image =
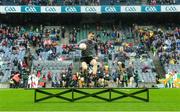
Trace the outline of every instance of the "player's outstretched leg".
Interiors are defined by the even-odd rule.
[[[88,66],[86,62],[82,62],[81,64],[82,70],[82,72],[86,71],[88,68]]]
[[[93,68],[92,73],[94,75],[98,74],[97,73],[97,68],[98,70],[97,63],[96,59],[92,59],[90,63],[93,67],[92,70]]]

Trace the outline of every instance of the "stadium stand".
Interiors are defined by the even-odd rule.
[[[10,26],[2,23],[0,28],[1,46],[1,82],[10,82],[11,87],[45,87],[46,82],[48,87],[64,87],[73,86],[78,87],[78,76],[76,72],[80,74],[78,62],[75,61],[75,55],[78,47],[77,43],[81,40],[86,38],[88,32],[93,31],[96,35],[96,40],[99,44],[99,58],[100,56],[99,70],[104,69],[99,75],[96,80],[98,83],[95,87],[107,86],[112,87],[134,87],[140,85],[134,85],[132,84],[149,83],[153,84],[158,83],[158,77],[165,77],[165,74],[158,74],[157,69],[153,61],[154,57],[158,57],[160,63],[164,68],[166,74],[179,74],[179,35],[180,31],[178,26],[169,28],[163,27],[161,29],[155,26],[142,26],[136,25],[132,27],[123,27],[119,28],[114,25],[109,26],[107,25],[88,25],[88,24],[80,26],[40,26],[34,27]],[[118,68],[119,64],[119,61],[124,64],[126,72],[122,76],[123,67]],[[28,85],[30,80],[35,80],[36,78],[39,82],[35,85]],[[109,74],[105,73],[104,68],[107,63],[109,68]],[[119,59],[122,49],[126,56]],[[69,65],[74,65],[76,62],[78,66],[75,70]],[[133,77],[135,83],[131,84],[131,83],[126,84],[126,82],[131,82],[131,77]],[[65,40],[67,44],[62,44]],[[88,80],[94,81],[93,78]],[[136,75],[130,76],[133,74],[138,74]],[[104,83],[101,76],[103,76]],[[66,62],[67,59],[68,65]]]
[[[168,87],[175,87],[175,82],[178,82],[180,70],[180,39],[179,16],[179,12],[178,5],[173,4],[180,4],[180,0],[0,0],[1,7],[0,22],[0,83],[10,83],[10,87],[14,88],[23,87],[84,87],[136,87],[145,86],[147,83],[153,86],[159,83],[163,83]],[[94,42],[98,43],[98,73],[94,76],[88,72],[92,71],[90,65],[87,73],[83,73],[81,64],[80,66],[81,51],[79,47],[79,42],[86,39],[89,32],[93,32],[95,36]],[[84,12],[77,10],[76,6],[95,6],[100,5],[99,10],[95,9],[95,13]],[[50,6],[50,11],[52,15],[47,11],[43,13],[43,7],[35,7],[38,6]],[[71,8],[76,10],[62,11],[58,9],[68,8],[69,5],[75,7]],[[110,9],[103,12],[103,5],[107,8],[111,5]],[[128,6],[131,6],[129,10],[123,12],[124,7],[129,8]],[[90,77],[83,77],[82,74],[88,74]],[[116,5],[127,5],[127,6],[121,7],[116,7]],[[84,7],[79,7],[81,11]],[[53,6],[62,6],[57,8]],[[143,10],[144,7],[149,10]],[[25,11],[23,10],[29,8],[30,9]],[[51,9],[55,9],[53,13]],[[138,5],[138,8],[134,6]],[[165,17],[167,19],[161,19]]]

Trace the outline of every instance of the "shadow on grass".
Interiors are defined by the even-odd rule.
[[[84,100],[74,102],[60,101],[47,101],[49,100],[35,103],[33,104],[41,104],[54,103],[58,103],[62,104],[60,103],[67,104],[72,104],[85,103],[94,103],[99,104],[97,103],[101,104],[104,103],[108,104],[117,103],[128,103],[126,104],[133,103],[148,103],[150,102],[145,102],[136,100],[128,101],[119,101],[121,100],[117,101],[119,100],[111,102],[103,101],[98,100],[100,101],[96,100],[97,101],[82,101]]]

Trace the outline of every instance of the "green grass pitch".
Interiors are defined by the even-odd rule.
[[[130,98],[126,98],[121,100],[119,100],[112,102],[107,102],[93,98],[89,98],[85,99],[75,102],[69,102],[54,98],[46,100],[42,102],[36,103],[34,103],[34,90],[14,89],[0,89],[0,111],[180,111],[180,89],[150,89],[150,102],[145,102]],[[84,91],[92,93],[99,90],[82,90]],[[135,90],[121,90],[130,93]],[[56,93],[57,90],[46,90],[48,91]],[[104,97],[108,97],[109,96],[105,94],[101,95]],[[40,93],[38,93],[38,97],[42,97],[44,95],[40,95]],[[139,96],[146,96],[144,92]],[[70,96],[67,93],[66,97]],[[75,94],[75,97],[79,95]],[[115,93],[114,98],[116,95]]]

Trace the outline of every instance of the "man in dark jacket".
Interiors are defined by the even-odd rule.
[[[83,40],[79,43],[79,47],[82,51],[82,55],[81,60],[82,64],[80,65],[82,65],[82,69],[85,70],[86,70],[88,65],[92,65],[92,74],[95,75],[96,75],[97,71],[97,63],[98,47],[96,41],[94,41],[94,33],[90,32],[89,31],[88,38],[89,39]]]
[[[28,71],[26,69],[22,69],[21,73],[23,80],[23,87],[26,88],[27,88],[28,82]]]
[[[138,71],[135,71],[134,76],[134,80],[136,84],[136,87],[138,87],[138,82],[139,80],[138,75]]]
[[[1,69],[0,72],[0,83],[2,79],[4,75],[4,74]]]

